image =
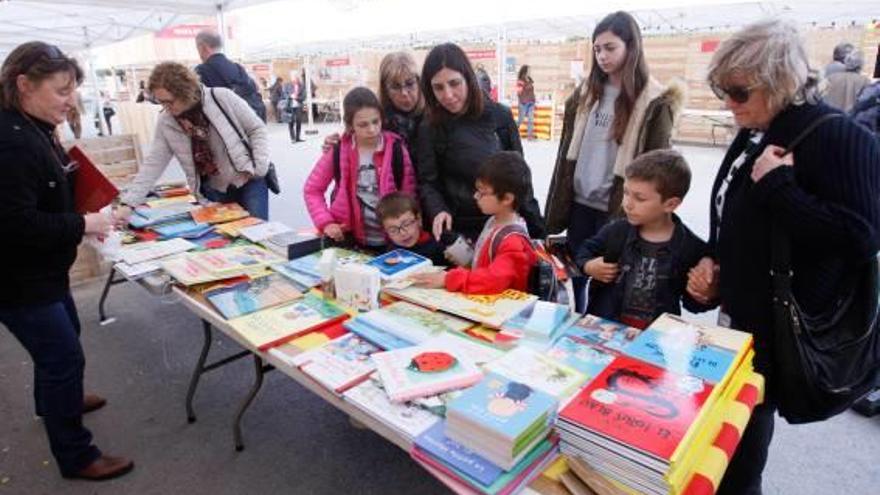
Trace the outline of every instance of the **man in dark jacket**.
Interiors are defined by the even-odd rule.
[[[222,40],[217,33],[210,31],[200,31],[196,37],[196,45],[202,64],[198,65],[195,69],[205,87],[224,87],[232,90],[240,97],[246,101],[263,121],[267,122],[267,115],[265,105],[255,83],[248,75],[242,66],[229,60],[221,51],[222,47]]]

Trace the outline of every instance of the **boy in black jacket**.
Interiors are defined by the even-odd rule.
[[[383,197],[376,206],[376,214],[390,240],[389,250],[402,248],[431,259],[435,266],[445,266],[449,264],[445,257],[445,247],[427,232],[422,229],[423,222],[418,201],[411,195],[401,192],[393,192]]]
[[[643,329],[662,313],[680,314],[682,301],[688,310],[696,312],[711,309],[692,299],[686,292],[688,273],[708,251],[707,244],[690,231],[673,212],[681,203],[689,187],[691,176],[689,168],[681,154],[672,150],[655,150],[638,156],[626,169],[622,207],[626,217],[609,223],[579,247],[576,260],[586,276],[591,278],[587,310],[591,314],[622,322],[633,327]]]

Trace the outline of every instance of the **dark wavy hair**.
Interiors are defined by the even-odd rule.
[[[464,51],[457,45],[453,43],[445,43],[436,46],[430,51],[424,62],[421,77],[422,91],[425,99],[428,116],[432,124],[437,125],[455,117],[446,110],[435,96],[431,83],[432,78],[441,70],[445,68],[458,72],[464,77],[468,92],[467,100],[462,116],[470,118],[477,118],[482,114],[484,106],[484,96],[481,90],[471,63]]]
[[[82,83],[84,74],[76,60],[64,54],[58,47],[39,41],[31,41],[18,46],[7,56],[0,70],[0,107],[6,110],[18,109],[20,105],[20,95],[18,90],[17,81],[18,76],[24,75],[32,82],[37,83],[49,78],[58,73],[68,73],[77,86]]]
[[[604,32],[611,32],[622,40],[626,47],[626,55],[621,76],[621,91],[615,102],[615,114],[611,129],[613,138],[617,143],[621,142],[637,99],[646,86],[649,80],[649,71],[644,55],[640,30],[636,21],[628,12],[619,11],[608,15],[599,22],[592,33],[592,41],[595,42],[597,37]],[[600,69],[593,49],[591,69],[587,81],[587,90],[581,97],[581,103],[588,107],[602,98],[605,85],[610,77]]]

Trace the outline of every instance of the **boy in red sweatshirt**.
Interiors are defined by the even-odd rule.
[[[470,294],[496,294],[509,289],[528,291],[529,272],[538,260],[527,233],[525,222],[516,212],[527,191],[529,170],[522,156],[517,152],[503,151],[491,155],[479,169],[475,184],[476,190],[474,197],[481,212],[490,216],[477,240],[474,250],[475,258],[470,268],[459,267],[444,273],[419,273],[411,277],[415,284],[423,287],[442,288],[452,292],[462,292]]]

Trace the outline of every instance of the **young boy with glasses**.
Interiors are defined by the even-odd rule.
[[[422,227],[421,211],[418,202],[412,195],[401,192],[393,192],[383,197],[379,202],[376,209],[377,216],[390,241],[389,251],[400,247],[430,259],[436,267],[449,265],[444,254],[445,247],[426,231]]]

